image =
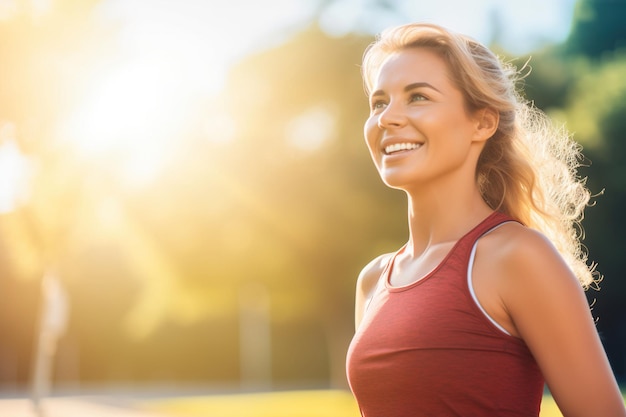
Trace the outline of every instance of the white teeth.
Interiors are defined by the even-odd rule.
[[[384,150],[386,154],[390,154],[395,152],[407,150],[411,150],[419,148],[422,145],[415,143],[398,143],[390,145],[389,145],[384,148]]]

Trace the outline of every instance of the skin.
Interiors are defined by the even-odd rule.
[[[434,51],[424,48],[412,48],[389,56],[381,67],[370,95],[370,116],[364,126],[365,139],[375,165],[383,181],[390,187],[403,190],[408,198],[409,239],[405,250],[396,257],[390,281],[393,286],[403,286],[421,279],[440,263],[456,241],[492,212],[483,200],[474,179],[478,157],[486,142],[497,129],[498,114],[490,109],[467,110],[462,93],[450,80],[447,65]],[[516,223],[508,223],[479,238],[473,272],[473,284],[478,300],[488,314],[514,337],[523,339],[535,357],[564,416],[626,416],[626,410],[599,338],[583,291],[576,278],[550,242],[540,233]],[[365,308],[391,255],[385,254],[373,260],[361,272],[357,285],[355,318],[357,328],[365,312]],[[385,150],[389,146],[400,144],[410,149],[390,153]]]

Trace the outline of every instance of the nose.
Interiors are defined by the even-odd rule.
[[[379,128],[401,127],[406,121],[406,116],[403,109],[398,103],[391,102],[386,105],[383,111],[379,115],[378,122]]]

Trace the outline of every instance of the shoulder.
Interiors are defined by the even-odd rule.
[[[557,316],[556,310],[567,311],[578,310],[579,313],[588,313],[588,307],[582,286],[564,259],[549,239],[539,231],[511,222],[502,225],[486,235],[480,240],[478,249],[483,257],[481,261],[487,263],[491,282],[501,304],[514,324],[516,332],[524,338],[525,333],[537,329],[536,324],[544,321],[546,315]]]
[[[357,280],[357,293],[367,296],[371,293],[376,286],[382,274],[394,253],[387,253],[378,256],[369,262],[361,271]]]
[[[510,222],[502,225],[486,235],[481,239],[482,253],[487,254],[491,265],[499,272],[506,283],[513,284],[515,280],[521,280],[530,285],[535,281],[559,271],[558,277],[564,275],[568,281],[572,278],[578,287],[578,282],[561,255],[553,244],[545,235],[538,231],[515,222]]]
[[[372,260],[362,269],[357,279],[355,303],[355,324],[357,329],[365,312],[368,301],[371,297],[385,269],[393,254],[389,253],[378,256]]]

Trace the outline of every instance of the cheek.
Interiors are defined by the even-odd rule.
[[[364,134],[364,138],[369,149],[371,150],[377,141],[380,131],[378,127],[378,122],[376,117],[370,117],[365,122],[363,130]]]

